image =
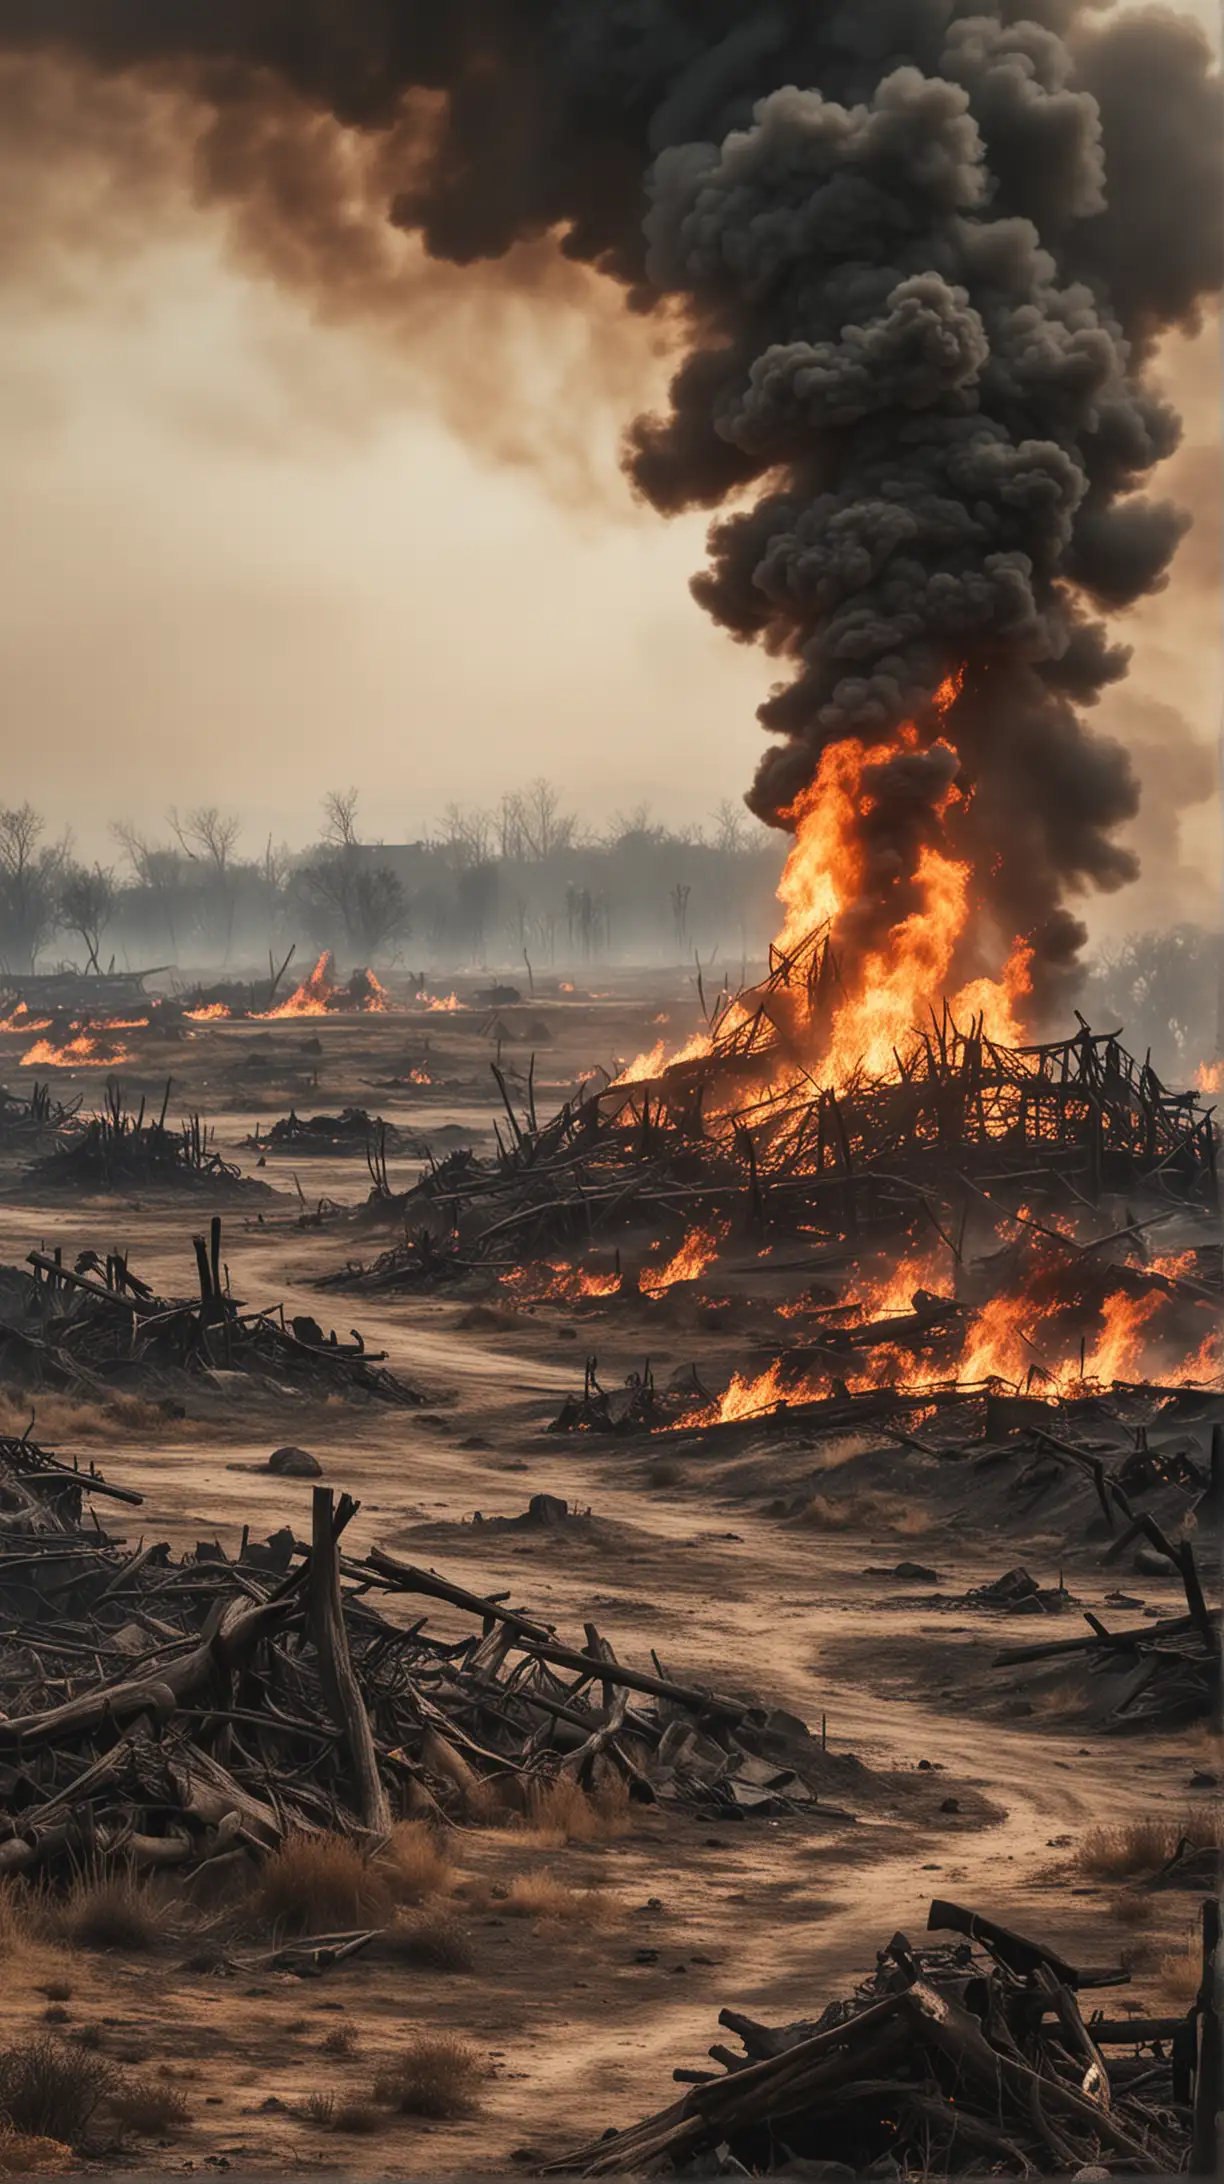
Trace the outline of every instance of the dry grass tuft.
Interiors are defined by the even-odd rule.
[[[1218,1838],[1219,1824],[1207,1815],[1183,1812],[1175,1814],[1146,1814],[1126,1822],[1094,1827],[1085,1834],[1076,1851],[1074,1861],[1078,1870],[1093,1879],[1116,1882],[1151,1876],[1172,1857],[1184,1836],[1199,1848]]]
[[[800,1527],[825,1532],[883,1532],[894,1534],[922,1531],[925,1527],[915,1512],[898,1497],[865,1492],[852,1492],[842,1497],[814,1494],[792,1520]]]
[[[455,1871],[440,1849],[436,1837],[426,1821],[402,1821],[393,1830],[389,1842],[379,1854],[376,1863],[377,1870],[387,1874],[396,1903],[418,1903],[449,1892],[455,1881]]]
[[[17,1957],[45,1938],[40,1919],[37,1901],[21,1882],[0,1882],[0,1959]],[[70,1990],[66,1988],[63,1996],[54,1995],[47,1987],[48,1999],[66,1999]]]
[[[112,2065],[75,2047],[47,2036],[0,2050],[0,2115],[13,2132],[73,2145],[79,2142],[100,2105],[115,2089],[116,2077]]]
[[[294,1833],[264,1864],[253,1892],[252,1906],[260,1922],[284,1934],[326,1933],[382,1923],[390,1914],[393,1899],[388,1875],[371,1864],[354,1843],[342,1835]]]
[[[470,1937],[453,1915],[444,1909],[435,1909],[397,1920],[387,1930],[380,1945],[399,1962],[416,1968],[452,1972],[472,1971],[475,1961]]]
[[[59,2140],[17,2132],[0,2122],[0,2177],[60,2173],[72,2163],[71,2149]]]
[[[319,1933],[387,1924],[397,1904],[421,1902],[450,1888],[456,1877],[425,1822],[405,1822],[396,1826],[387,1844],[371,1859],[352,1840],[338,1834],[294,1834],[266,1861],[250,1900],[259,1922],[281,1933]]]
[[[184,2094],[172,2082],[143,2080],[126,2083],[109,2095],[106,2105],[122,2129],[141,2136],[159,2137],[168,2135],[191,2121],[189,2107]]]
[[[334,2127],[337,2108],[335,2096],[331,2093],[316,2091],[309,2094],[302,2104],[300,2112],[302,2120],[317,2128],[330,2129]]]
[[[339,2104],[335,2110],[334,2127],[337,2131],[353,2135],[368,2135],[380,2129],[382,2119],[376,2108],[365,2102],[350,2100]]]
[[[1160,1955],[1153,1969],[1153,1975],[1164,1994],[1179,2006],[1188,2008],[1196,1997],[1202,1976],[1202,1951],[1201,1936],[1197,1928],[1190,1927],[1184,1932],[1180,1944]]]
[[[321,2048],[324,2053],[342,2057],[351,2054],[359,2043],[359,2035],[356,2027],[349,2023],[344,2023],[335,2026],[328,2031],[321,2043]]]
[[[379,2072],[374,2083],[374,2098],[404,2114],[439,2120],[452,2120],[472,2114],[479,2105],[479,2089],[487,2068],[475,2047],[453,2035],[421,2035],[404,2050],[395,2062]]]
[[[507,1915],[538,1918],[542,1923],[565,1924],[582,1922],[591,1925],[605,1925],[615,1914],[615,1901],[596,1888],[577,1888],[547,1870],[515,1876],[510,1882],[505,1899],[498,1907]]]
[[[55,1938],[74,1948],[144,1954],[154,1949],[166,1924],[165,1911],[148,1887],[130,1874],[85,1872],[76,1877],[63,1901],[48,1905],[45,1915],[49,1929]]]
[[[609,1782],[588,1795],[572,1777],[561,1776],[546,1784],[536,1784],[531,1787],[525,1826],[533,1841],[541,1848],[559,1848],[569,1844],[587,1844],[618,1839],[629,1832],[631,1821],[629,1793],[622,1781]]]

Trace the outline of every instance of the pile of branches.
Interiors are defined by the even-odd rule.
[[[617,1661],[611,1645],[588,1623],[584,1650],[562,1643],[549,1625],[377,1551],[350,1561],[340,1543],[358,1504],[316,1487],[309,1543],[285,1529],[261,1545],[244,1538],[236,1561],[208,1542],[176,1564],[165,1544],[128,1551],[78,1521],[82,1496],[140,1500],[23,1442],[0,1443],[0,1875],[21,1873],[56,1882],[84,1860],[191,1869],[226,1856],[260,1860],[292,1831],[342,1830],[377,1839],[404,1815],[480,1816],[492,1797],[526,1812],[532,1790],[564,1776],[590,1789],[618,1780],[640,1801],[668,1800],[723,1817],[815,1806],[818,1781],[854,1779],[858,1763],[828,1756],[794,1717]],[[477,1621],[476,1633],[455,1643],[430,1636],[424,1622],[392,1623],[377,1602],[441,1600]]]
[[[232,1295],[222,1255],[222,1220],[214,1215],[208,1235],[192,1238],[199,1294],[189,1299],[165,1299],[132,1272],[125,1254],[115,1251],[102,1258],[88,1250],[69,1268],[58,1253],[30,1252],[25,1269],[0,1267],[0,1380],[35,1391],[50,1390],[96,1399],[121,1388],[150,1395],[173,1395],[194,1377],[211,1372],[243,1373],[271,1388],[322,1397],[328,1394],[363,1395],[405,1407],[427,1403],[431,1398],[385,1369],[385,1353],[368,1352],[357,1329],[344,1342],[304,1314],[287,1320],[282,1307],[253,1309]]]
[[[159,1186],[263,1190],[267,1187],[243,1178],[237,1166],[225,1160],[215,1147],[210,1130],[197,1113],[169,1128],[166,1119],[172,1086],[168,1078],[159,1113],[147,1112],[143,1096],[135,1113],[127,1109],[121,1084],[112,1078],[106,1084],[103,1107],[75,1134],[35,1164],[38,1181],[90,1191]]]
[[[716,1220],[777,1237],[814,1231],[851,1238],[964,1228],[967,1205],[1009,1218],[1018,1207],[1055,1212],[1098,1204],[1106,1193],[1145,1191],[1161,1205],[1199,1214],[1218,1209],[1215,1125],[1198,1092],[1173,1092],[1123,1048],[1120,1032],[1094,1033],[1082,1017],[1072,1037],[1013,1049],[988,1039],[977,1021],[963,1030],[944,1008],[882,1079],[860,1071],[837,1091],[817,1082],[818,1029],[836,981],[824,930],[790,954],[774,953],[768,978],[716,1014],[704,1054],[598,1091],[588,1085],[543,1123],[537,1114],[533,1068],[518,1106],[501,1070],[493,1068],[505,1111],[494,1159],[435,1164],[395,1204],[408,1235],[427,1227],[462,1272],[499,1269],[627,1234]],[[411,1240],[402,1247],[404,1286],[420,1286],[419,1253]],[[388,1288],[392,1270],[383,1258],[376,1281]]]
[[[833,2161],[861,2174],[887,2157],[900,2173],[939,2177],[966,2173],[1174,2175],[1190,2163],[1196,2174],[1214,2174],[1220,2024],[1211,1984],[1219,1937],[1218,1906],[1204,1906],[1204,1980],[1195,2007],[1183,2018],[1155,2019],[1082,2013],[1079,1997],[1085,1990],[1120,1983],[1128,1973],[1076,1967],[1054,1950],[955,1903],[936,1899],[930,1906],[928,1930],[967,1937],[955,1943],[917,1947],[900,1931],[879,1952],[875,1971],[851,1996],[834,2000],[813,2020],[773,2028],[726,2009],[719,2019],[742,2042],[742,2055],[719,2043],[709,2051],[722,2073],[679,2069],[673,2075],[691,2088],[672,2105],[632,2128],[604,2133],[555,2166],[590,2176],[638,2175],[666,2162],[678,2168],[719,2151],[750,2175]]]
[[[27,1097],[19,1098],[0,1086],[0,1150],[25,1150],[46,1138],[66,1130],[75,1122],[81,1103],[80,1097],[66,1103],[52,1096],[49,1084],[34,1082]]]
[[[401,1150],[402,1141],[398,1132],[380,1118],[372,1118],[365,1109],[348,1106],[336,1115],[323,1114],[299,1118],[294,1111],[274,1122],[265,1133],[257,1129],[246,1142],[251,1149],[261,1153],[287,1152],[295,1156],[330,1155],[363,1150],[372,1145],[380,1145],[390,1152]]]

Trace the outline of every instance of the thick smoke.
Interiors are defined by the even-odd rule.
[[[1127,667],[1101,621],[1163,585],[1185,519],[1142,488],[1178,440],[1178,419],[1144,378],[1159,333],[1186,324],[1221,283],[1221,87],[1197,27],[1160,9],[1115,13],[1081,0],[433,0],[0,0],[0,44],[54,49],[189,92],[208,118],[197,151],[199,194],[244,208],[273,267],[305,259],[340,293],[361,274],[338,210],[334,144],[315,162],[311,136],[319,115],[375,139],[388,216],[439,260],[478,265],[555,234],[563,253],[622,282],[634,309],[677,313],[687,333],[666,414],[636,422],[625,458],[635,489],[663,512],[724,505],[696,596],[737,639],[763,644],[788,673],[761,713],[772,736],[749,801],[778,824],[833,740],[876,741],[912,717],[929,747],[877,772],[855,936],[869,939],[909,908],[917,847],[941,825],[973,859],[981,901],[974,938],[1032,936],[1046,998],[1072,968],[1082,936],[1066,895],[1121,884],[1136,868],[1115,833],[1135,813],[1136,789],[1124,751],[1087,728],[1082,713]],[[942,729],[960,759],[953,805],[932,697],[963,666],[963,689]],[[320,232],[342,238],[333,262],[316,247]]]

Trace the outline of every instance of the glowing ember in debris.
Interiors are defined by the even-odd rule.
[[[125,1019],[106,1016],[91,1015],[88,1021],[88,1029],[111,1032],[116,1031],[148,1028],[150,1020],[147,1016],[135,1019]]]
[[[432,1084],[432,1079],[427,1069],[422,1066],[417,1066],[408,1071],[409,1081],[414,1084],[425,1086]]]
[[[80,1033],[58,1048],[51,1040],[39,1039],[20,1059],[20,1067],[46,1067],[71,1069],[85,1067],[113,1067],[131,1058],[122,1047],[104,1049],[88,1034]]]
[[[612,1295],[619,1288],[621,1278],[616,1272],[600,1273],[580,1269],[567,1262],[547,1262],[515,1269],[502,1275],[502,1286],[526,1301],[534,1302],[577,1301],[584,1298]]]
[[[452,991],[447,997],[431,996],[424,998],[424,1006],[432,1012],[443,1012],[452,1013],[458,1011],[462,1006],[457,994]]]
[[[230,1018],[231,1012],[225,1003],[217,1001],[184,1012],[186,1019],[195,1022],[221,1021]]]

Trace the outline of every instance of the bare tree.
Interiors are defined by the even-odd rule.
[[[360,794],[354,785],[343,791],[328,791],[323,801],[325,819],[324,840],[339,847],[355,847],[359,841],[356,823],[356,813]]]
[[[490,862],[494,833],[493,817],[487,812],[477,807],[462,807],[456,803],[450,803],[443,812],[442,838],[458,871],[473,870]]]
[[[181,823],[173,807],[168,815],[168,821],[186,856],[194,862],[206,862],[221,879],[227,876],[231,868],[233,853],[241,831],[241,823],[236,815],[223,815],[217,807],[196,807]]]
[[[576,814],[562,811],[559,790],[544,777],[537,777],[521,795],[513,800],[518,808],[523,851],[531,860],[541,862],[573,842],[577,823]]]
[[[349,946],[367,960],[383,952],[393,941],[406,938],[411,928],[410,907],[400,878],[388,864],[373,862],[359,835],[356,820],[358,792],[354,789],[328,792],[324,799],[324,834],[316,854],[299,868],[295,887],[308,918],[326,931],[342,930]]]
[[[181,852],[167,844],[157,844],[150,841],[129,821],[112,822],[111,832],[122,847],[136,882],[145,891],[164,924],[172,952],[177,952],[182,913],[184,859]]]
[[[28,802],[17,808],[0,808],[0,947],[14,968],[32,970],[39,950],[58,927],[60,882],[71,849],[67,836],[56,842],[45,842],[46,821]]]
[[[113,870],[96,864],[91,868],[69,862],[65,864],[59,888],[58,909],[61,929],[79,936],[86,948],[89,968],[101,975],[100,949],[103,935],[114,917],[118,896]]]

